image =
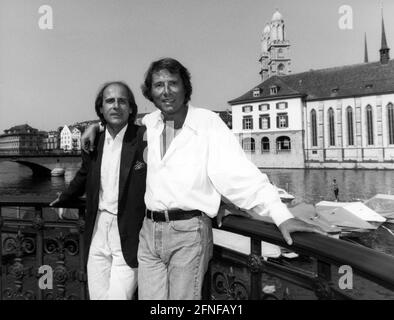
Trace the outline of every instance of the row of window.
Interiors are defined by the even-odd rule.
[[[276,128],[288,128],[288,114],[286,113],[278,113],[276,116]],[[259,129],[263,129],[264,130],[270,129],[271,127],[270,115],[266,114],[264,114],[259,116]],[[253,117],[251,116],[244,116],[243,119],[243,124],[242,126],[243,130],[253,130]]]
[[[348,106],[346,109],[347,140],[348,146],[354,146],[354,127],[353,123],[354,116],[352,107]],[[373,131],[374,133],[373,112],[372,107],[367,104],[366,111],[367,139],[367,145],[374,145],[374,138]],[[388,139],[389,144],[394,144],[394,108],[392,103],[387,104],[387,117]],[[328,111],[329,146],[335,146],[335,129],[334,112],[333,108],[329,108]],[[312,146],[318,146],[317,135],[317,118],[316,111],[312,109],[311,114],[311,136]]]
[[[284,110],[288,108],[288,103],[286,102],[280,102],[276,103],[276,109],[279,110]],[[270,104],[262,104],[258,105],[258,111],[269,111],[270,109]],[[247,113],[251,112],[253,111],[253,107],[252,105],[242,106],[242,112]]]
[[[276,139],[276,150],[277,152],[286,151],[290,151],[291,149],[291,141],[289,137],[285,136],[281,136]],[[244,138],[242,141],[242,147],[244,151],[251,152],[255,152],[255,146],[256,146],[254,138],[251,138],[247,137],[249,138]],[[263,137],[261,140],[261,149],[262,153],[265,152],[269,152],[270,150],[270,141],[268,137]]]

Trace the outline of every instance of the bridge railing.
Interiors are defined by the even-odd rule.
[[[48,207],[50,202],[37,197],[21,198],[10,197],[6,198],[2,197],[0,201],[0,229],[1,233],[0,252],[0,299],[9,299],[13,300],[22,299],[87,299],[87,279],[84,263],[85,251],[83,234],[85,225],[84,218],[85,208],[83,202],[70,204],[69,208],[76,208],[78,218],[74,220],[60,220],[54,210]]]
[[[294,242],[293,246],[288,246],[275,226],[264,222],[231,215],[224,219],[222,227],[213,232],[228,232],[228,246],[215,245],[213,258],[204,283],[203,298],[208,299],[389,299],[394,299],[394,257],[373,250],[356,244],[315,234],[297,233],[292,235]],[[52,208],[48,208],[49,200],[34,198],[2,198],[0,200],[0,229],[2,237],[0,244],[0,299],[87,299],[85,258],[85,250],[83,238],[84,226],[84,202],[69,205],[80,213],[75,220],[59,220]],[[282,256],[268,257],[264,250],[266,242],[298,254],[297,258],[289,259]],[[29,208],[18,216],[10,208]],[[246,250],[238,250],[241,240],[248,244]],[[237,210],[227,207],[231,211],[236,214]]]
[[[50,156],[54,156],[52,157],[58,156],[62,157],[79,156],[81,155],[81,150],[65,150],[67,151],[57,149],[55,150],[49,150],[39,149],[41,150],[28,151],[24,151],[24,150],[16,152],[4,150],[0,150],[0,158],[26,157]]]
[[[371,249],[356,243],[311,233],[293,233],[292,237],[294,242],[292,246],[287,245],[277,227],[262,221],[232,215],[225,218],[221,228],[215,232],[232,232],[228,236],[229,246],[215,246],[209,273],[205,280],[211,283],[205,287],[205,297],[212,299],[375,299],[394,300],[394,257]],[[267,250],[267,244],[278,246],[284,254],[277,253],[272,257],[272,249],[268,256],[263,252]],[[235,215],[239,210],[223,205],[221,209],[228,209]],[[247,250],[240,245],[241,240],[248,244]],[[292,252],[293,259],[288,259],[286,253]]]

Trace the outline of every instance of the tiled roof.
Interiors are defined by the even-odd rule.
[[[38,130],[33,128],[27,124],[22,124],[24,125],[20,125],[14,126],[9,129],[6,130],[10,130],[14,131],[13,130],[22,132],[26,132],[28,130]]]
[[[229,101],[231,105],[248,102],[256,102],[264,100],[278,99],[278,97],[305,96],[305,100],[315,100],[330,99],[388,93],[394,92],[394,60],[390,60],[387,64],[382,64],[378,62],[367,63],[309,71],[300,73],[283,76],[273,76],[257,86],[261,90],[260,97],[253,97],[253,91],[256,87],[236,99]],[[270,95],[270,87],[276,84],[279,88],[278,93],[274,95]]]

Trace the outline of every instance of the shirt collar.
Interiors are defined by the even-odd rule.
[[[106,142],[117,140],[123,141],[124,136],[128,126],[128,124],[126,124],[117,134],[115,137],[116,138],[112,138],[111,134],[109,133],[108,128],[106,128],[105,133],[105,138]]]
[[[191,129],[197,133],[197,131],[198,125],[197,127],[198,122],[195,115],[195,108],[190,104],[188,104],[188,110],[183,127],[187,127]],[[160,110],[157,110],[153,122],[155,127],[162,123],[163,123],[163,115]]]

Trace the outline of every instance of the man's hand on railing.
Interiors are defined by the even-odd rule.
[[[63,215],[65,211],[65,209],[63,208],[55,208],[56,213],[57,212],[59,219],[63,219]],[[54,206],[60,202],[60,197],[61,193],[59,191],[57,194],[57,198],[49,204],[50,207]]]
[[[329,235],[320,228],[320,227],[310,224],[307,223],[301,220],[294,218],[292,218],[285,221],[279,225],[279,229],[288,245],[292,245],[293,241],[290,235],[291,233],[296,232],[308,232],[317,233],[328,236]]]
[[[94,141],[97,134],[100,130],[100,126],[97,122],[96,124],[92,124],[88,126],[81,137],[81,149],[87,153],[93,152],[94,150]]]

